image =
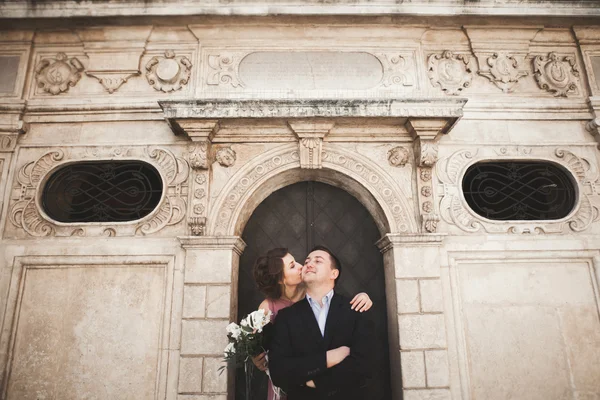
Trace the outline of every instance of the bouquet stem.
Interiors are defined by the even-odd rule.
[[[251,360],[247,360],[244,364],[245,374],[245,399],[248,400],[252,400],[252,381],[253,371],[254,365],[253,365]]]

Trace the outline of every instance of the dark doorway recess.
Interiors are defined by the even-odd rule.
[[[391,400],[387,328],[387,320],[383,258],[374,243],[381,237],[372,217],[362,204],[346,191],[329,185],[316,182],[300,182],[274,192],[257,207],[247,224],[242,236],[247,246],[240,260],[238,311],[239,319],[256,309],[264,298],[256,289],[252,275],[252,267],[257,257],[276,247],[286,247],[301,264],[311,247],[320,244],[329,247],[342,261],[343,273],[337,286],[339,291],[350,297],[360,292],[367,292],[374,302],[372,316],[376,326],[375,354],[377,362],[369,400]],[[266,399],[266,376],[259,372],[255,378],[253,399],[261,400]],[[237,375],[236,389],[236,399],[243,400],[243,374],[240,369]]]

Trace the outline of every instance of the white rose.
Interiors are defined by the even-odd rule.
[[[237,324],[232,322],[226,328],[226,330],[236,341],[239,340],[239,339],[241,335],[241,328]]]
[[[226,356],[227,358],[228,354],[234,354],[235,352],[235,348],[234,343],[229,343],[226,347],[224,351],[225,358]]]
[[[252,327],[256,329],[258,332],[262,332],[262,330],[266,324],[268,324],[270,321],[271,312],[260,309],[250,314],[250,318],[252,322]]]

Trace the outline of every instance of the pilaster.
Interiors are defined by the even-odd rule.
[[[441,248],[444,234],[421,234],[411,235],[387,234],[377,244],[383,254],[386,267],[393,266],[393,276],[389,270],[386,276],[386,288],[388,300],[388,313],[395,313],[387,317],[389,321],[398,321],[398,325],[389,328],[390,344],[394,342],[392,334],[398,339],[399,349],[390,348],[391,358],[400,357],[400,362],[392,363],[392,369],[401,366],[402,384],[393,387],[394,398],[400,398],[400,390],[404,399],[451,399],[447,342],[440,272]],[[401,372],[391,371],[395,375]]]
[[[178,238],[185,252],[184,298],[183,302],[180,367],[178,394],[201,395],[208,394],[226,396],[229,387],[233,385],[233,374],[219,374],[219,367],[222,366],[223,351],[227,343],[225,327],[237,317],[237,289],[239,258],[246,246],[243,240],[236,236],[190,236]]]

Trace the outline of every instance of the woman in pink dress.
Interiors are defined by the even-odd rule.
[[[306,293],[306,289],[302,282],[302,265],[296,261],[286,248],[277,248],[269,251],[266,256],[259,257],[255,263],[253,270],[254,278],[258,288],[267,298],[260,304],[259,309],[271,311],[271,322],[274,323],[277,315],[280,310],[289,306],[304,298]],[[366,293],[360,293],[354,297],[350,303],[355,311],[362,312],[370,309],[373,303]],[[349,347],[344,346],[328,351],[328,360],[332,361],[328,364],[328,368],[338,364],[349,354]],[[262,371],[266,371],[268,367],[268,358],[265,352],[253,359],[254,364]],[[277,397],[276,390],[269,379],[268,386],[268,400],[285,399],[285,395]]]

